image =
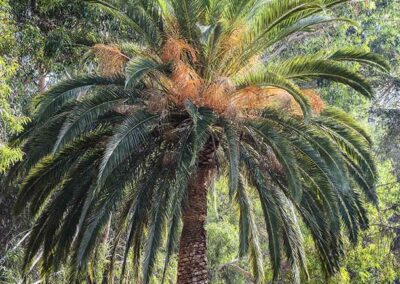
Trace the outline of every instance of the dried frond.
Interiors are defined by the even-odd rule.
[[[223,87],[223,86],[220,85],[215,83],[211,83],[205,90],[199,102],[201,105],[206,106],[220,113],[224,111],[226,108],[227,102],[229,98]]]
[[[261,87],[251,86],[240,90],[233,96],[232,101],[236,109],[248,111],[255,111],[269,107],[287,111],[295,115],[302,115],[302,111],[300,106],[288,92],[280,88],[270,87],[262,89]],[[318,115],[324,108],[324,102],[314,90],[310,89],[305,89],[301,91],[309,100],[312,110]]]
[[[238,109],[251,111],[252,110],[258,110],[263,109],[266,107],[270,107],[288,110],[291,105],[291,96],[284,90],[279,88],[269,87],[264,89],[256,86],[251,86],[240,90],[233,96],[232,101]]]
[[[174,66],[171,77],[173,84],[171,92],[173,97],[182,104],[187,98],[194,102],[198,100],[199,96],[203,83],[203,81],[199,75],[195,71],[182,61],[178,61]]]
[[[169,37],[165,42],[162,48],[161,53],[161,59],[164,63],[174,61],[174,62],[179,61],[183,59],[184,53],[188,54],[191,58],[192,62],[196,62],[197,60],[196,52],[194,48],[184,41],[182,40]]]
[[[161,113],[161,114],[167,110],[168,100],[167,96],[162,92],[156,89],[150,89],[143,92],[143,95],[147,97],[146,101],[147,109],[149,112],[154,113]]]
[[[217,112],[222,113],[226,111],[229,105],[231,96],[235,89],[234,85],[230,79],[226,77],[220,77],[206,87],[202,94],[200,103],[204,106],[214,109]]]
[[[308,99],[311,106],[311,108],[315,114],[317,114],[321,113],[324,109],[325,105],[319,94],[315,91],[311,89],[303,89],[302,92]],[[302,115],[302,111],[300,105],[292,98],[291,112],[296,115]]]
[[[132,113],[135,108],[135,107],[131,105],[122,104],[117,106],[116,106],[112,109],[116,112],[123,115],[128,115]]]
[[[113,45],[97,44],[91,48],[91,50],[99,61],[99,68],[101,73],[107,76],[111,76],[120,74],[124,71],[124,66],[129,59],[127,56],[123,54],[119,48]]]
[[[325,108],[325,104],[321,97],[315,90],[311,89],[304,89],[303,92],[308,98],[310,102],[310,104],[314,112],[315,111],[317,113],[321,113],[324,109]]]

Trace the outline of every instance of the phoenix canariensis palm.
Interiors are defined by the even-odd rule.
[[[322,28],[332,22],[349,20],[332,16],[331,9],[346,0],[192,0],[88,1],[113,15],[139,39],[134,43],[97,44],[90,50],[99,60],[99,72],[65,80],[38,97],[33,120],[13,143],[25,149],[26,158],[14,167],[12,177],[23,180],[16,206],[17,213],[28,207],[35,220],[27,247],[25,261],[26,270],[40,256],[40,266],[44,277],[67,262],[71,270],[71,279],[79,280],[93,260],[94,251],[110,218],[114,233],[112,258],[105,277],[111,282],[115,279],[115,256],[120,243],[124,244],[121,279],[126,275],[127,257],[132,254],[134,276],[149,284],[158,249],[165,245],[166,252],[163,281],[169,261],[179,245],[177,283],[208,283],[206,244],[207,190],[214,177],[224,175],[229,178],[229,196],[237,206],[240,229],[239,257],[248,257],[256,284],[264,282],[263,264],[250,197],[256,194],[264,215],[274,280],[279,277],[281,263],[285,257],[291,268],[295,282],[307,274],[300,222],[305,224],[313,238],[325,272],[330,275],[337,271],[342,253],[342,226],[352,242],[356,242],[358,230],[369,226],[361,195],[373,203],[377,202],[374,190],[375,168],[370,152],[371,141],[362,127],[340,110],[326,106],[315,91],[303,87],[308,80],[319,78],[347,85],[368,98],[373,96],[371,85],[350,65],[365,64],[386,71],[389,66],[378,56],[358,49],[344,48],[282,59],[269,52],[281,44],[289,44],[294,35]]]

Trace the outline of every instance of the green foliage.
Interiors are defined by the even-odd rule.
[[[14,36],[15,28],[15,24],[12,19],[10,12],[11,8],[6,0],[0,0],[0,32],[1,36],[0,45],[0,174],[5,172],[6,169],[13,163],[22,158],[22,152],[17,149],[10,148],[4,144],[7,140],[8,135],[17,133],[22,130],[23,124],[28,119],[18,116],[10,102],[12,94],[11,83],[18,67],[17,62],[14,57],[13,47],[17,41]]]

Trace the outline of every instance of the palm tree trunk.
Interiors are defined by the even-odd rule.
[[[215,170],[214,154],[216,147],[215,142],[211,146],[209,142],[205,147],[201,155],[198,169],[196,175],[191,178],[188,185],[188,191],[187,202],[183,214],[183,227],[180,240],[177,284],[203,284],[208,283],[207,258],[207,236],[205,228],[205,224],[207,215],[207,195],[208,189],[211,183],[213,174]]]

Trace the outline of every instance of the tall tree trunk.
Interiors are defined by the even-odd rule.
[[[43,66],[41,64],[39,67],[39,68],[38,89],[39,93],[44,93],[46,88],[46,75],[47,75],[45,70]]]
[[[196,175],[191,178],[188,185],[188,191],[187,202],[183,214],[183,227],[180,240],[177,284],[203,284],[208,283],[207,258],[207,237],[205,228],[205,224],[207,215],[207,194],[216,166],[214,160],[214,154],[216,146],[211,139],[206,145],[200,156],[200,161]]]

